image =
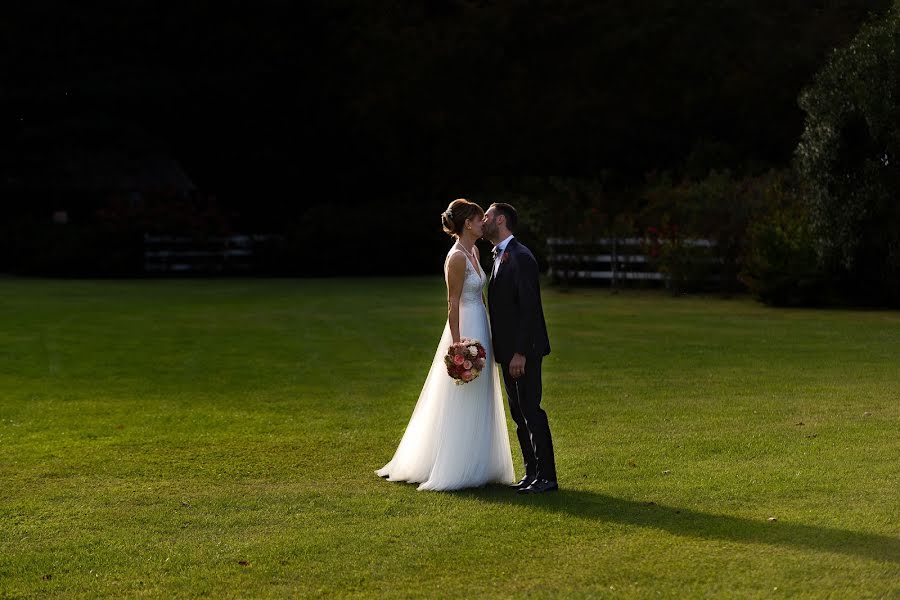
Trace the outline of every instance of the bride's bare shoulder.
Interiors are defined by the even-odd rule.
[[[455,268],[459,269],[460,264],[463,268],[466,258],[463,252],[457,249],[452,249],[448,254],[445,261],[446,268]]]

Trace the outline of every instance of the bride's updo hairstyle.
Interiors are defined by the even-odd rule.
[[[465,227],[465,221],[473,217],[483,218],[484,214],[482,209],[479,205],[464,199],[457,199],[452,202],[441,216],[442,220],[443,229],[447,234],[455,237],[459,237]]]

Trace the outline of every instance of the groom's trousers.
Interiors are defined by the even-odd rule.
[[[557,482],[552,440],[547,415],[540,406],[542,391],[541,371],[542,355],[526,356],[525,374],[517,379],[513,379],[509,373],[509,363],[501,365],[512,418],[516,425],[516,431],[525,463],[526,476]]]

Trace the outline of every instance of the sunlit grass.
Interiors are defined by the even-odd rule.
[[[899,597],[900,587],[900,312],[772,310],[744,299],[674,298],[657,294],[543,290],[553,352],[544,362],[544,405],[550,416],[562,492],[524,499],[501,487],[453,493],[417,493],[414,486],[384,482],[373,474],[393,453],[419,392],[446,317],[440,279],[342,280],[60,281],[0,279],[0,597],[249,597],[347,596],[736,597]]]

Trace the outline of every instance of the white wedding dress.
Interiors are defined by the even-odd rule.
[[[498,371],[494,362],[488,317],[482,298],[485,276],[480,266],[476,268],[466,256],[466,274],[460,301],[459,322],[461,337],[479,340],[487,352],[485,369],[474,381],[458,386],[446,371],[444,357],[452,341],[448,322],[445,326],[430,369],[406,430],[392,460],[375,473],[390,480],[420,483],[417,489],[442,491],[481,486],[488,483],[513,483],[514,474]],[[446,259],[456,252],[465,253],[455,244]]]

